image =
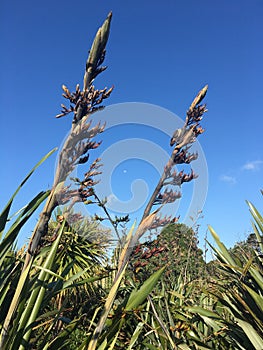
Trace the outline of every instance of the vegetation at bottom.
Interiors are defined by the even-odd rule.
[[[171,132],[171,155],[155,188],[138,225],[134,223],[128,232],[122,229],[129,221],[129,216],[112,217],[107,208],[107,199],[100,199],[96,193],[96,185],[102,166],[99,158],[89,164],[89,154],[101,144],[94,138],[104,130],[103,124],[91,125],[90,116],[102,107],[102,102],[111,95],[112,88],[97,90],[94,85],[95,78],[106,69],[103,65],[112,16],[111,12],[95,36],[87,61],[82,90],[77,84],[76,91],[70,92],[63,84],[63,95],[70,103],[70,107],[63,106],[59,118],[73,113],[72,127],[60,153],[52,188],[40,192],[16,213],[12,213],[13,204],[20,189],[25,186],[35,171],[56,149],[48,153],[26,176],[0,214],[0,348],[4,350],[43,349],[47,350],[72,349],[76,350],[109,349],[183,349],[250,349],[263,350],[263,217],[251,203],[247,202],[252,218],[253,231],[245,242],[239,242],[233,248],[227,249],[213,228],[208,227],[216,245],[207,242],[214,254],[214,259],[207,264],[202,251],[198,246],[198,230],[179,223],[178,218],[162,216],[162,208],[181,197],[180,189],[183,184],[196,179],[197,173],[174,170],[176,166],[187,166],[199,156],[191,151],[191,146],[204,131],[200,124],[207,107],[201,103],[207,93],[207,86],[200,90],[187,110],[184,127]],[[19,250],[16,246],[17,237],[24,229],[26,224],[40,207],[42,211],[28,244]],[[85,218],[75,210],[75,204],[80,202],[100,208],[105,215]],[[118,240],[113,250],[113,234],[100,225],[105,220],[109,221]],[[81,179],[71,177],[76,166],[88,166]],[[67,185],[70,178],[76,187]]]

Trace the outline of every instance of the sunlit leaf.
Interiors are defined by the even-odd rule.
[[[143,284],[139,289],[140,290],[133,290],[127,302],[125,309],[127,311],[129,311],[136,308],[144,302],[147,297],[151,292],[158,281],[162,275],[165,269],[165,267],[163,267],[151,275]]]

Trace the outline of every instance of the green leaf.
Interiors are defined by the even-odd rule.
[[[153,345],[152,344],[143,342],[144,347],[145,346],[150,350],[160,350],[160,348]]]
[[[98,334],[100,334],[104,326],[108,316],[116,297],[120,284],[121,281],[124,275],[127,265],[128,264],[126,264],[116,277],[114,283],[111,288],[106,300],[104,308],[104,311],[101,317],[93,334],[91,341],[90,341],[88,346],[88,350],[95,350],[98,340]]]
[[[107,344],[107,339],[106,337],[100,346],[99,346],[98,350],[104,350],[106,348]]]
[[[262,238],[263,233],[263,231],[261,236],[258,228],[254,222],[252,222],[252,227],[256,236],[257,240],[257,241],[262,252],[263,252],[263,236]]]
[[[211,347],[207,347],[201,346],[199,343],[198,345],[195,343],[197,347],[195,347],[199,350],[211,350]],[[188,349],[190,349],[189,346]]]
[[[259,212],[251,202],[247,201],[247,203],[249,207],[251,213],[253,217],[257,223],[262,233],[263,231],[263,219],[260,213]]]
[[[143,284],[138,291],[137,289],[136,289],[132,291],[132,292],[127,302],[125,309],[126,311],[130,311],[137,308],[140,305],[144,302],[147,297],[151,292],[158,281],[161,277],[166,267],[163,267],[150,276]]]
[[[249,271],[251,275],[255,280],[261,290],[262,292],[263,290],[263,277],[259,270],[253,267],[250,267]]]
[[[211,327],[215,332],[217,332],[221,329],[221,325],[218,324],[215,320],[210,317],[205,316],[201,315],[200,315],[201,317],[204,321],[206,325]]]
[[[220,241],[219,237],[210,225],[208,225],[209,230],[220,250],[219,252],[220,256],[225,262],[225,263],[229,264],[233,266],[236,266],[236,264],[234,260],[232,258],[224,244]]]
[[[185,350],[192,350],[192,348],[191,348],[186,344],[179,344],[178,347],[178,349]]]
[[[4,229],[8,220],[8,217],[13,201],[17,194],[23,186],[31,176],[38,167],[49,157],[58,149],[56,148],[55,148],[52,150],[41,159],[31,170],[23,180],[18,187],[10,199],[0,215],[0,240],[1,240]]]
[[[23,338],[24,342],[27,343],[30,337],[33,323],[36,319],[46,290],[44,286],[39,283],[46,281],[49,276],[47,270],[51,270],[55,258],[58,246],[64,229],[65,221],[64,221],[61,226],[59,230],[58,235],[56,239],[53,243],[50,251],[43,265],[43,269],[40,273],[37,281],[29,299],[23,315],[22,316],[20,322],[20,329],[28,329]],[[19,350],[23,350],[26,348],[22,345],[20,345]]]
[[[195,313],[201,316],[203,316],[213,318],[219,319],[220,318],[216,313],[198,306],[195,306],[191,307],[187,307],[186,309],[193,313]]]
[[[101,280],[102,279],[106,277],[107,277],[107,275],[103,276],[102,275],[100,276],[91,277],[87,278],[75,283],[73,283],[74,281],[75,280],[84,274],[85,274],[86,271],[90,269],[86,269],[82,271],[73,276],[68,280],[64,283],[63,284],[62,290],[67,289],[72,287],[76,287],[80,286],[84,284],[90,283]]]
[[[237,322],[239,325],[244,331],[256,350],[262,350],[263,346],[263,340],[254,328],[247,322],[243,320],[237,318]]]
[[[18,284],[16,288],[15,293],[10,306],[6,317],[5,318],[1,333],[0,348],[4,349],[6,341],[6,338],[8,334],[9,326],[11,322],[13,315],[16,311],[19,304],[19,300],[24,296],[25,287],[27,283],[28,279],[29,272],[31,268],[31,264],[29,264],[26,268],[21,274]]]
[[[54,272],[49,269],[43,267],[35,264],[33,264],[33,267],[37,269],[38,270],[46,272],[50,275],[51,275],[59,279],[64,281],[64,278],[59,275],[58,274]]]
[[[1,266],[6,255],[9,250],[14,243],[21,229],[27,221],[32,215],[42,202],[48,197],[49,193],[49,191],[45,192],[40,192],[26,207],[21,214],[7,232],[5,236],[0,245],[0,266]]]
[[[258,307],[261,311],[262,313],[263,311],[263,300],[262,296],[258,294],[251,288],[247,285],[244,285],[244,286],[247,290],[255,302]]]
[[[69,336],[77,327],[81,318],[80,318],[70,322],[68,325],[63,327],[63,331],[59,333],[59,334],[55,339],[50,342],[47,342],[45,346],[44,345],[43,350],[52,350],[67,349],[66,345],[67,345],[66,341],[69,337]]]
[[[261,215],[258,211],[254,206],[253,204],[248,201],[246,201],[249,207],[251,213],[259,228],[261,232],[261,236],[257,227],[253,222],[252,225],[257,238],[261,251],[263,251],[263,242],[262,238],[263,232],[263,219]]]
[[[119,335],[120,331],[120,328],[116,333],[116,334],[113,340],[108,348],[108,350],[114,350],[114,347]]]
[[[127,350],[131,350],[136,342],[140,334],[141,333],[144,326],[144,323],[143,322],[139,322],[137,325],[137,326],[131,338],[129,346]]]

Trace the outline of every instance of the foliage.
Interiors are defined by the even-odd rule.
[[[90,115],[104,107],[100,104],[111,95],[112,88],[99,90],[93,86],[94,79],[107,68],[103,66],[112,16],[111,12],[95,36],[87,61],[82,90],[77,84],[76,91],[70,92],[63,84],[63,95],[70,103],[69,107],[63,106],[58,118],[73,114],[71,130],[60,153],[52,188],[38,194],[18,212],[10,217],[10,211],[15,197],[36,169],[54,150],[42,159],[24,179],[0,215],[0,327],[1,333],[0,348],[4,350],[42,349],[46,350],[73,349],[81,350],[110,349],[251,349],[262,350],[263,338],[262,300],[263,284],[262,254],[263,218],[254,206],[247,202],[254,220],[253,225],[254,232],[245,243],[239,244],[229,251],[210,226],[210,231],[218,247],[212,247],[216,258],[211,267],[206,266],[199,248],[196,232],[184,225],[176,223],[176,218],[162,217],[160,213],[163,206],[181,197],[179,190],[182,184],[193,180],[197,176],[192,171],[188,174],[174,170],[174,165],[191,163],[198,155],[189,151],[191,146],[204,131],[200,125],[207,106],[201,103],[207,93],[207,86],[200,90],[187,111],[184,126],[174,131],[170,143],[172,147],[171,155],[145,209],[138,227],[135,222],[127,235],[119,236],[118,226],[129,221],[129,216],[112,219],[106,207],[106,200],[100,200],[95,192],[96,176],[100,174],[100,158],[90,164],[82,179],[73,178],[77,187],[73,189],[66,183],[77,164],[87,164],[91,151],[101,145],[94,138],[105,129],[100,123],[91,127]],[[44,206],[27,247],[17,251],[15,244],[18,235],[28,220],[45,201]],[[77,202],[96,205],[104,210],[105,218],[95,215],[96,222],[83,218],[72,209]],[[106,252],[112,237],[98,225],[102,220],[109,220],[119,240],[111,262]],[[139,243],[145,232],[165,227],[154,240]]]
[[[240,258],[239,252],[234,253],[233,251],[229,252],[211,227],[210,229],[211,233],[217,243],[219,249],[213,248],[219,263],[219,268],[225,280],[221,281],[217,280],[216,284],[217,288],[212,292],[223,306],[230,313],[231,317],[227,314],[226,324],[230,330],[230,334],[237,344],[237,348],[254,349],[261,349],[263,342],[263,320],[262,316],[263,294],[263,277],[262,254],[263,219],[254,206],[248,202],[251,212],[255,220],[254,229],[257,240],[256,249],[250,252],[251,256],[246,257],[244,255]]]
[[[37,330],[38,337],[41,341],[41,334],[46,334],[54,319],[51,311],[59,310],[59,318],[52,329],[49,330],[50,335],[49,339],[54,339],[63,327],[63,322],[69,323],[71,320],[78,319],[81,314],[82,316],[78,324],[78,332],[83,332],[82,329],[87,323],[87,319],[91,319],[97,306],[102,303],[102,300],[105,296],[105,292],[101,287],[100,282],[108,276],[109,270],[107,263],[106,249],[109,243],[108,231],[102,230],[97,223],[88,220],[83,218],[78,214],[73,214],[67,218],[76,221],[71,225],[65,224],[63,232],[54,263],[53,270],[56,275],[50,278],[49,284],[52,288],[51,291],[46,293],[47,306],[44,311],[51,315],[45,319],[41,317],[41,322],[44,326],[38,325]],[[56,240],[56,232],[59,221],[51,221],[49,225],[49,230],[48,234],[42,241],[41,253],[36,257],[35,261],[40,264],[47,251],[48,253],[52,241]],[[59,284],[63,283],[55,276],[61,276],[67,281],[72,281],[64,289],[60,290]],[[58,220],[62,219],[63,215],[57,215]],[[93,237],[97,231],[97,240]]]
[[[244,265],[246,261],[252,258],[255,252],[256,252],[260,253],[260,249],[258,241],[255,233],[250,233],[245,241],[236,242],[234,246],[229,250],[231,255],[239,257],[240,261],[241,259]]]
[[[71,94],[67,88],[63,85],[64,95],[71,103],[71,110],[74,114],[71,132],[67,138],[60,155],[56,170],[53,186],[50,191],[42,192],[38,195],[23,209],[6,233],[4,231],[13,200],[18,191],[32,174],[35,168],[31,171],[10,200],[0,216],[0,223],[2,240],[1,245],[0,267],[2,283],[0,305],[5,307],[5,313],[2,320],[0,345],[1,349],[26,349],[36,341],[32,337],[32,332],[39,323],[38,314],[43,319],[43,313],[49,302],[58,294],[65,293],[68,288],[79,287],[79,278],[92,271],[90,279],[85,278],[86,284],[95,279],[102,279],[101,275],[94,277],[95,271],[87,259],[89,267],[85,266],[85,259],[80,255],[84,253],[89,257],[88,250],[84,247],[78,251],[78,259],[76,250],[79,244],[75,244],[72,262],[68,253],[65,259],[66,248],[62,239],[67,228],[67,219],[73,205],[79,201],[85,201],[93,195],[94,177],[99,174],[99,159],[95,160],[90,166],[77,190],[67,187],[65,182],[77,164],[85,164],[89,158],[88,152],[100,145],[92,139],[104,129],[100,124],[93,127],[87,121],[90,114],[99,109],[102,101],[110,95],[112,89],[96,90],[91,83],[98,74],[106,68],[100,67],[103,62],[111,17],[111,13],[97,33],[88,58],[84,78],[84,88],[82,93],[77,85],[76,93]],[[25,256],[13,258],[11,268],[6,270],[7,260],[14,255],[13,249],[15,240],[20,230],[28,219],[46,198],[46,202],[32,235]],[[62,332],[49,344],[48,334],[59,320],[61,309],[59,304],[57,309],[51,310],[52,318],[49,329],[40,346],[44,348],[55,346],[65,341],[77,325],[78,318],[61,328]],[[63,220],[59,221],[54,233],[54,238],[49,246],[44,246],[48,238],[48,224],[55,207],[69,203],[69,210],[64,215]],[[82,261],[80,271],[69,274],[77,267],[76,260]],[[67,245],[69,240],[63,238]],[[57,252],[60,259],[56,260]],[[12,286],[13,290],[8,289]]]
[[[14,249],[14,243],[9,245],[9,250],[5,253],[6,242],[16,229],[21,221],[29,217],[41,202],[33,200],[24,209],[11,226],[1,243],[2,251],[1,258],[1,314],[0,321],[2,334],[4,334],[4,326],[12,306],[16,300],[19,304],[17,318],[14,322],[6,342],[2,343],[1,349],[20,349],[28,347],[27,342],[30,338],[31,347],[37,344],[37,348],[44,346],[44,342],[56,340],[57,336],[60,335],[60,341],[68,339],[68,333],[64,334],[64,338],[58,331],[66,328],[64,326],[74,319],[76,328],[76,320],[83,324],[83,314],[92,318],[92,311],[105,295],[96,281],[103,279],[107,274],[105,249],[107,242],[105,232],[98,229],[98,224],[91,224],[86,220],[75,223],[75,229],[67,225],[64,218],[59,221],[50,223],[49,234],[42,242],[39,252],[30,268],[24,275],[26,288],[16,286],[20,277],[23,273],[22,268],[25,255],[24,248],[17,252]],[[90,241],[87,237],[94,238],[94,227],[101,238],[95,242]],[[45,335],[43,340],[43,330]],[[78,233],[74,230],[78,229]]]
[[[205,263],[203,259],[203,251],[197,246],[198,240],[196,232],[192,229],[183,224],[174,223],[170,223],[157,235],[156,239],[142,243],[136,246],[130,261],[130,269],[133,271],[135,280],[143,280],[153,272],[165,265],[166,269],[164,278],[166,283],[176,282],[180,275],[186,282],[185,283],[198,278],[203,275],[205,268]]]

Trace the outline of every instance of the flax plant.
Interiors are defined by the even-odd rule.
[[[59,205],[68,204],[69,211],[79,201],[86,202],[93,194],[93,188],[97,181],[93,178],[100,173],[100,160],[96,159],[90,166],[82,181],[77,179],[78,188],[75,190],[65,185],[67,179],[78,164],[85,164],[88,160],[90,151],[98,147],[101,143],[94,141],[94,137],[104,131],[104,125],[99,124],[91,126],[90,115],[104,107],[100,104],[112,93],[112,88],[99,90],[95,89],[93,82],[96,76],[106,69],[102,64],[105,57],[105,49],[109,34],[111,18],[111,12],[97,33],[87,60],[82,91],[77,84],[76,91],[72,93],[63,84],[64,96],[71,103],[69,109],[62,104],[62,111],[57,117],[61,117],[73,112],[72,127],[60,153],[52,189],[40,195],[33,201],[26,208],[15,223],[18,228],[26,221],[21,215],[29,212],[31,216],[33,212],[45,198],[46,203],[32,234],[28,247],[21,274],[16,286],[15,293],[2,327],[0,345],[2,350],[10,345],[9,333],[15,334],[15,328],[22,332],[26,331],[23,343],[27,343],[31,333],[31,325],[36,318],[39,308],[44,296],[44,290],[42,286],[40,294],[36,292],[40,286],[33,287],[28,303],[24,293],[30,286],[30,272],[32,268],[34,259],[39,249],[41,240],[48,232],[48,223],[55,208]],[[2,243],[4,250],[3,258],[12,244],[19,230],[13,227],[11,233],[7,233]],[[50,252],[46,259],[49,269],[53,268],[54,254]],[[2,214],[2,223],[6,221],[13,197]],[[49,273],[45,273],[40,280],[44,282]],[[55,247],[59,244],[59,235],[54,243]],[[64,221],[69,213],[64,213]],[[24,304],[27,308],[22,312]],[[21,344],[20,350],[26,346]],[[5,228],[2,224],[1,231]],[[16,315],[20,315],[20,321]]]
[[[19,252],[15,254],[15,244],[18,234],[25,224],[43,202],[49,195],[51,191],[42,191],[19,211],[10,218],[10,212],[14,199],[21,189],[39,166],[56,150],[54,149],[45,156],[41,160],[29,173],[21,183],[5,207],[0,215],[0,237],[1,241],[0,246],[0,279],[1,283],[0,292],[0,300],[1,310],[4,306],[4,311],[1,316],[0,348],[4,349],[5,343],[7,339],[9,325],[12,319],[12,316],[19,305],[19,297],[21,302],[26,293],[26,288],[28,285],[28,277],[30,266],[23,273],[21,263],[19,259]],[[4,232],[9,221],[11,222],[11,226]],[[19,306],[23,307],[23,301]]]
[[[86,349],[93,350],[97,348],[98,342],[104,340],[101,344],[102,348],[108,347],[113,348],[118,336],[122,322],[117,321],[110,327],[116,330],[112,339],[108,339],[106,335],[100,339],[108,317],[112,309],[120,286],[129,262],[130,257],[134,248],[142,236],[149,230],[164,226],[171,222],[172,217],[162,217],[158,214],[160,210],[165,204],[173,202],[182,196],[180,193],[172,189],[168,189],[169,186],[180,186],[185,182],[189,182],[198,176],[192,170],[190,174],[186,174],[182,171],[178,173],[172,168],[179,164],[189,164],[198,157],[198,153],[190,153],[189,150],[196,139],[205,130],[199,125],[203,115],[207,110],[205,105],[200,105],[206,94],[208,88],[207,84],[196,96],[188,109],[184,126],[173,133],[170,144],[173,148],[170,158],[164,168],[163,173],[145,209],[139,225],[137,229],[133,226],[126,238],[124,246],[120,251],[116,275],[105,303],[102,315],[91,337],[88,337],[80,348],[82,350]],[[161,269],[146,280],[140,288],[146,288],[148,294],[143,299],[137,306],[143,302],[150,293],[161,276],[159,272],[164,270]],[[159,205],[158,209],[151,212],[153,205]],[[126,305],[122,304],[123,309],[126,310]],[[153,283],[149,285],[149,281],[153,279]],[[177,217],[172,220],[176,221]]]
[[[111,18],[111,12],[103,25],[98,31],[95,38],[89,55],[87,60],[82,92],[78,84],[75,92],[71,93],[64,84],[63,87],[63,96],[71,102],[70,109],[62,105],[62,113],[56,116],[59,118],[73,112],[73,119],[70,133],[66,140],[60,153],[52,190],[44,209],[35,228],[29,244],[24,266],[24,270],[34,256],[42,236],[46,235],[49,220],[54,209],[60,204],[64,204],[70,202],[70,207],[80,200],[84,201],[93,194],[92,188],[95,184],[93,177],[99,174],[98,170],[99,166],[99,158],[90,166],[90,170],[85,174],[85,178],[80,182],[80,186],[78,191],[71,190],[65,187],[65,181],[78,164],[84,164],[88,161],[89,155],[89,151],[98,147],[100,143],[93,141],[93,138],[104,130],[104,126],[99,124],[91,128],[90,115],[95,112],[103,108],[101,105],[102,101],[110,96],[112,89],[96,90],[92,84],[96,76],[107,68],[101,66],[105,58],[106,46],[109,34]]]
[[[1,291],[2,302],[8,293],[7,288],[10,284],[8,278],[13,270],[19,271],[11,283],[14,290],[13,298],[6,312],[1,331],[0,349],[24,350],[30,346],[32,333],[38,326],[37,317],[47,303],[45,295],[53,296],[66,294],[64,292],[80,275],[85,273],[85,269],[67,279],[65,278],[68,267],[56,274],[55,268],[56,258],[69,214],[76,203],[83,202],[87,204],[96,202],[102,207],[117,234],[117,221],[112,220],[105,206],[95,194],[96,176],[100,174],[100,159],[96,159],[89,167],[83,179],[74,178],[77,190],[67,186],[67,181],[77,165],[88,163],[90,151],[100,146],[100,142],[93,140],[97,135],[103,132],[105,125],[99,124],[92,126],[91,115],[102,108],[102,102],[111,95],[112,88],[96,89],[93,84],[95,78],[107,68],[103,65],[109,34],[112,14],[110,13],[95,37],[87,60],[82,90],[78,84],[73,93],[63,84],[63,95],[70,103],[69,108],[63,104],[57,119],[73,113],[72,125],[59,156],[53,184],[51,190],[40,194],[24,209],[2,242],[3,252],[0,257],[5,264],[19,230],[28,218],[45,199],[46,201],[30,240],[25,256],[20,259],[24,264],[14,262],[8,274],[4,276],[4,287]],[[127,318],[138,308],[147,303],[147,307],[153,314],[152,322],[159,325],[170,345],[175,348],[175,340],[159,314],[158,309],[150,295],[163,274],[165,267],[160,268],[137,288],[133,286],[132,290],[116,309],[115,302],[122,283],[133,250],[142,236],[149,230],[163,226],[171,222],[172,217],[161,217],[159,213],[163,206],[180,198],[181,194],[172,188],[195,179],[198,174],[177,172],[173,169],[175,165],[191,163],[198,155],[189,151],[196,138],[205,131],[199,124],[207,106],[200,104],[205,96],[208,88],[206,85],[196,96],[187,112],[184,126],[174,132],[170,142],[172,149],[171,156],[164,168],[163,173],[146,207],[139,225],[134,224],[129,233],[120,244],[115,273],[103,306],[98,306],[86,331],[86,338],[78,349],[95,350],[98,346],[102,349],[106,348],[113,349],[117,342]],[[56,315],[40,347],[44,349],[61,349],[68,345],[68,337],[76,328],[82,316],[70,321],[67,326],[60,327],[61,331],[55,339],[49,340],[48,336],[56,323],[62,310],[63,303],[61,298]],[[64,212],[56,228],[56,234],[48,252],[41,264],[37,264],[36,256],[41,250],[41,245],[48,235],[48,226],[53,212],[60,205],[67,205],[68,210]],[[1,232],[5,225],[13,198],[0,216]],[[162,339],[155,328],[159,344],[164,344]],[[159,207],[152,212],[153,205]],[[56,288],[51,288],[55,281]],[[39,272],[34,274],[36,268]]]
[[[262,243],[263,233],[263,219],[261,215],[251,202],[247,202],[253,219],[252,223],[258,247],[259,248],[254,250],[250,258],[243,256],[241,260],[237,253],[230,253],[211,226],[209,229],[218,247],[212,247],[219,262],[219,269],[224,279],[216,281],[217,288],[213,288],[212,294],[219,300],[223,307],[227,312],[227,318],[222,314],[224,320],[229,331],[228,332],[237,349],[253,349],[258,350],[262,349],[263,343],[263,266],[262,261],[263,247]]]
[[[94,137],[103,132],[105,124],[92,125],[91,114],[103,108],[102,102],[111,95],[112,88],[97,90],[93,84],[96,77],[106,69],[103,65],[109,34],[112,14],[110,13],[96,35],[87,59],[82,90],[78,84],[73,93],[63,84],[63,95],[70,105],[63,105],[57,119],[73,113],[71,129],[60,153],[53,183],[51,190],[41,192],[17,213],[10,218],[11,206],[17,194],[37,168],[54,150],[42,159],[24,179],[0,215],[0,331],[0,348],[4,350],[23,350],[36,347],[45,350],[74,349],[81,350],[130,349],[175,349],[262,350],[263,339],[262,300],[263,293],[262,256],[263,219],[255,207],[248,201],[253,220],[253,227],[258,246],[248,258],[239,256],[226,248],[213,229],[208,227],[218,247],[211,246],[215,254],[214,275],[198,280],[191,280],[187,264],[178,276],[170,279],[163,277],[167,266],[160,267],[137,285],[126,272],[135,247],[146,232],[176,222],[179,219],[160,215],[163,205],[176,201],[182,194],[176,189],[198,177],[192,170],[188,175],[184,171],[176,172],[175,165],[189,164],[198,157],[198,153],[191,153],[191,147],[204,130],[200,124],[206,110],[206,104],[201,104],[206,95],[208,86],[201,89],[187,111],[183,127],[171,132],[171,154],[160,178],[146,206],[139,224],[134,223],[128,234],[120,237],[117,224],[128,221],[128,216],[113,220],[104,201],[97,196],[95,189],[101,165],[98,158],[88,168],[83,179],[74,178],[77,189],[68,186],[67,182],[76,166],[88,163],[90,151],[101,145]],[[68,225],[73,206],[78,202],[95,203],[103,209],[107,220],[111,223],[119,239],[119,244],[115,254],[111,273],[96,268],[101,264],[99,252],[93,255],[93,265],[89,266],[89,242],[78,238],[82,228]],[[15,242],[22,227],[45,200],[46,201],[29,243],[27,250],[16,251]],[[65,307],[67,301],[83,302],[100,290],[103,296],[92,308],[88,317],[80,306],[71,318],[67,318]],[[163,247],[154,247],[144,253],[146,258],[164,251]],[[64,212],[58,212],[56,223],[50,219],[59,205],[66,206]],[[77,336],[79,330],[81,336],[74,348],[71,335]],[[193,248],[189,245],[187,257],[188,262]],[[88,290],[89,283],[94,281],[98,283]],[[77,296],[78,291],[82,288],[83,298]],[[105,219],[95,216],[99,222]],[[52,226],[52,237],[48,231]],[[54,304],[50,311],[50,302]]]

